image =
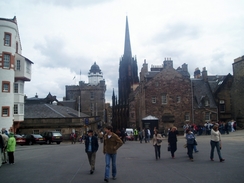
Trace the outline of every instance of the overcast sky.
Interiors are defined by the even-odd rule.
[[[125,28],[126,15],[128,15],[132,54],[137,57],[139,73],[145,58],[149,66],[162,64],[165,58],[171,58],[175,69],[185,63],[188,64],[188,71],[192,76],[195,69],[206,67],[209,75],[225,75],[232,72],[232,64],[234,59],[244,55],[243,43],[244,39],[244,0],[238,0],[152,0],[29,0],[0,0],[0,18],[17,18],[22,48],[22,55],[34,62],[32,66],[32,80],[25,83],[25,94],[29,97],[34,97],[36,92],[40,98],[46,97],[49,92],[60,100],[65,96],[65,86],[77,84],[80,80],[88,82],[88,73],[94,62],[98,64],[103,73],[107,85],[106,102],[111,102],[113,87],[117,95],[119,62],[124,50]]]

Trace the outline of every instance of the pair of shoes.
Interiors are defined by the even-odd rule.
[[[214,161],[214,159],[209,159],[212,161]]]
[[[194,152],[196,153],[200,151],[198,151],[198,150]]]
[[[114,180],[116,180],[116,177],[111,178]]]
[[[221,162],[225,161],[225,159],[220,159],[220,163]]]
[[[90,170],[90,174],[93,174],[94,171],[92,170]]]
[[[104,178],[105,183],[106,182],[109,182],[108,178]]]

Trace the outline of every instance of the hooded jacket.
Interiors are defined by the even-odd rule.
[[[8,140],[7,151],[8,152],[14,152],[15,151],[16,141],[13,133],[10,133],[9,136],[10,136]]]

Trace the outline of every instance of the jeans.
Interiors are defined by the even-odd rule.
[[[107,178],[109,178],[110,170],[110,160],[112,160],[112,177],[116,177],[117,170],[116,169],[116,155],[118,154],[107,154],[106,152],[105,157],[105,161],[106,165],[105,170],[105,178],[109,179]]]
[[[214,157],[214,148],[216,147],[219,158],[220,161],[222,158],[220,150],[220,148],[219,144],[220,146],[219,142],[213,141],[211,139],[210,144],[211,146],[210,159],[213,159]]]

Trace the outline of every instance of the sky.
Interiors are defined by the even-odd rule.
[[[128,17],[132,55],[137,58],[138,70],[138,75],[146,58],[149,68],[153,65],[162,65],[165,58],[172,58],[175,70],[186,62],[191,78],[197,66],[200,70],[205,66],[209,75],[222,75],[233,74],[232,67],[234,59],[244,55],[243,41],[244,37],[244,0],[184,0],[91,0],[0,0],[0,18],[10,18],[17,17],[22,49],[22,55],[34,62],[32,66],[32,76],[31,81],[25,83],[25,93],[29,99],[37,94],[41,98],[45,98],[49,92],[57,97],[59,101],[63,100],[66,85],[78,85],[79,81],[88,82],[88,72],[95,61],[100,68],[106,83],[106,102],[111,102],[113,89],[118,96],[119,62],[124,50],[126,15]]]

